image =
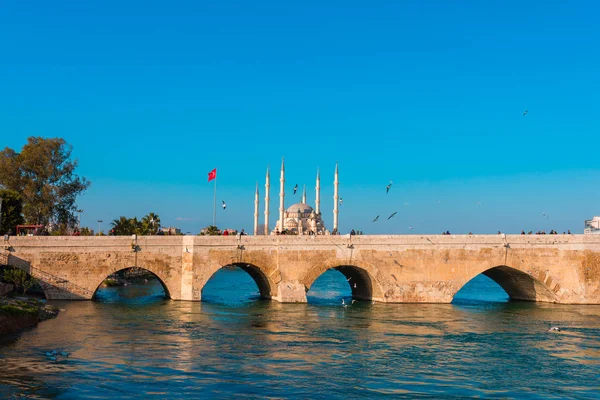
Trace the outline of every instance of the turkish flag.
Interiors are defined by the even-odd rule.
[[[216,167],[215,169],[214,169],[208,173],[208,182],[209,182],[214,179],[216,179],[217,173]]]

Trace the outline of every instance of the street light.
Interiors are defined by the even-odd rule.
[[[99,237],[100,235],[100,231],[101,233],[100,228],[100,224],[104,221],[100,220],[97,220],[98,224],[98,231],[97,233]]]
[[[79,209],[75,211],[79,213],[78,222],[78,230],[80,230],[81,214],[84,210],[80,209]]]

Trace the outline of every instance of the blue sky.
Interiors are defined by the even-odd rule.
[[[252,230],[254,188],[258,180],[263,200],[265,168],[271,165],[271,225],[275,223],[278,205],[278,170],[283,156],[287,166],[287,205],[300,199],[290,195],[293,184],[307,184],[312,205],[316,168],[322,169],[322,210],[327,227],[331,225],[333,171],[337,160],[340,166],[341,230],[360,229],[367,233],[415,233],[464,232],[489,233],[539,229],[582,232],[584,219],[600,213],[600,134],[600,58],[597,19],[600,7],[596,2],[533,1],[529,2],[435,1],[257,1],[252,2],[144,1],[0,2],[0,145],[19,149],[29,136],[63,137],[73,145],[81,174],[92,181],[92,186],[80,200],[82,224],[97,228],[96,220],[110,221],[119,217],[158,212],[164,225],[175,225],[193,233],[212,222],[213,187],[205,179],[211,168],[218,168],[218,199],[227,201],[227,211],[218,210],[218,226]],[[385,195],[387,181],[395,181],[391,193]],[[383,218],[395,211],[399,213],[389,221]]]

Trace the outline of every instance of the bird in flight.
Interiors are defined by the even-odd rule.
[[[408,227],[410,231],[411,230],[414,228],[411,226]]]
[[[339,205],[342,205],[343,201],[343,198],[340,198],[339,201]]]
[[[390,183],[386,186],[386,194],[390,192],[389,191],[393,183],[390,179]]]
[[[408,206],[409,204],[410,203],[406,202],[405,201],[404,206]]]
[[[371,222],[375,223],[374,222],[378,221],[379,217],[379,215],[375,217],[375,219]]]
[[[522,115],[525,116],[528,112],[527,108],[523,113]]]
[[[477,201],[476,206],[479,206],[483,203],[479,202],[478,202]]]
[[[393,213],[387,218],[388,220],[395,216],[397,213],[398,212],[395,212]]]
[[[298,189],[298,185],[297,183],[293,189],[293,194],[297,194],[296,193]]]
[[[222,203],[222,209],[225,210],[226,208],[227,207],[225,202],[223,200]]]
[[[549,218],[546,213],[542,212],[541,211],[541,215],[546,218],[548,219]]]

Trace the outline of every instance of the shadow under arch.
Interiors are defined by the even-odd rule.
[[[337,270],[344,275],[350,286],[353,299],[360,300],[381,300],[383,292],[376,280],[372,277],[372,273],[366,269],[355,265],[344,265],[333,266],[321,266],[315,268],[308,273],[303,281],[307,293],[313,284],[322,274],[331,269]]]
[[[270,299],[276,296],[277,292],[277,284],[271,280],[261,268],[254,264],[243,262],[234,262],[222,266],[216,269],[208,278],[202,287],[202,292],[204,289],[208,281],[218,272],[227,267],[237,267],[243,270],[251,277],[258,287],[259,293],[261,299]]]
[[[128,269],[135,268],[146,271],[154,276],[158,280],[162,287],[166,298],[171,298],[170,292],[167,286],[164,281],[159,275],[152,271],[143,267],[139,267],[129,266],[131,267],[126,267],[116,270],[112,272],[108,275],[102,278],[101,281],[96,284],[93,292],[92,299],[95,299],[98,291],[101,287],[104,281],[112,275]]]
[[[549,289],[545,284],[527,273],[505,265],[501,265],[485,270],[480,273],[491,279],[499,285],[508,295],[511,300],[515,300],[537,302],[558,302],[556,294]],[[462,285],[453,296],[453,300],[456,295],[466,284],[480,274],[477,274]]]

